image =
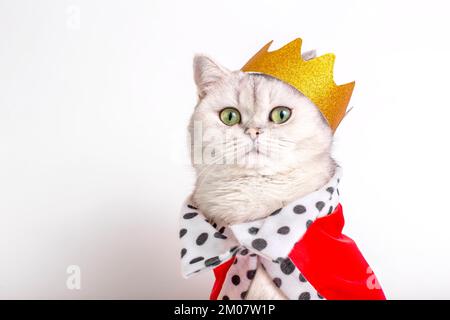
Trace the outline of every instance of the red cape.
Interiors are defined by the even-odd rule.
[[[321,296],[329,300],[341,300],[345,299],[354,300],[358,299],[365,300],[386,300],[385,296],[374,274],[353,240],[342,234],[344,219],[340,203],[332,214],[319,218],[309,227],[304,235],[296,244],[289,255],[295,265]],[[233,258],[213,270],[216,278],[210,297],[211,300],[216,300],[222,288],[226,275],[234,260]]]

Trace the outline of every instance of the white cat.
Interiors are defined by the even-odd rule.
[[[194,77],[198,89],[199,101],[193,113],[189,127],[191,142],[191,159],[197,175],[197,179],[191,201],[210,219],[219,224],[234,224],[266,217],[276,209],[321,187],[333,176],[336,164],[331,155],[333,134],[325,119],[313,103],[296,89],[285,83],[269,76],[227,70],[205,55],[199,55],[194,58]],[[284,295],[274,284],[262,268],[258,268],[256,275],[247,295],[247,299],[285,299]],[[195,151],[197,141],[199,128],[201,131],[200,150]],[[308,52],[302,56],[307,61],[315,56],[315,52]]]

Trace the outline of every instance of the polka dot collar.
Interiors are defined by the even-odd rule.
[[[338,186],[343,170],[338,166],[335,175],[322,188],[292,202],[263,219],[227,226],[220,226],[215,223],[211,224],[200,211],[187,201],[183,206],[181,212],[181,227],[179,235],[182,243],[181,256],[183,276],[187,277],[204,270],[211,269],[235,257],[234,264],[230,267],[219,297],[223,299],[244,299],[258,266],[262,266],[273,280],[274,284],[290,299],[318,299],[322,298],[295,266],[288,256],[294,246],[301,238],[309,226],[317,218],[332,213],[339,202],[339,193]]]

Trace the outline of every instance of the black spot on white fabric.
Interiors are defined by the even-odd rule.
[[[192,205],[188,204],[187,207],[194,210],[195,210],[199,209],[197,208]]]
[[[259,238],[252,241],[252,247],[259,251],[260,251],[267,247],[267,243],[266,240],[262,239],[263,238]]]
[[[180,230],[179,233],[179,237],[181,238],[187,233],[187,229],[184,228]]]
[[[325,205],[326,204],[322,201],[318,201],[315,205],[318,210],[321,211]]]
[[[237,252],[238,246],[236,246],[232,247],[229,251],[230,253],[234,253]]]
[[[235,259],[233,263],[233,264],[237,264],[238,263],[238,259],[236,256]]]
[[[333,212],[333,206],[330,206],[327,214],[329,215],[330,214]]]
[[[198,236],[196,240],[196,244],[200,246],[204,244],[207,240],[208,239],[208,235],[205,231],[204,233],[202,233]]]
[[[200,261],[204,260],[204,257],[198,257],[193,259],[188,263],[192,264],[196,263]]]
[[[219,232],[215,232],[217,233],[214,233],[214,237],[220,239],[227,239],[227,236],[226,236]]]
[[[280,288],[282,284],[282,280],[281,279],[277,277],[278,278],[275,278],[273,279],[273,283],[279,288]]]
[[[306,228],[309,228],[310,226],[313,222],[312,220],[308,220],[306,223]]]
[[[196,212],[189,212],[191,213],[187,213],[183,215],[183,218],[186,219],[191,219],[198,215],[198,213]]]
[[[215,228],[217,227],[217,223],[213,223],[212,225],[214,229]]]
[[[284,261],[285,260],[281,257],[280,257],[275,260],[272,261],[275,263],[280,263]]]
[[[311,296],[309,292],[304,292],[300,294],[298,299],[301,300],[310,300],[311,298]]]
[[[340,195],[339,190],[340,189],[336,189],[337,194]]]
[[[245,248],[246,249],[241,250],[240,254],[243,256],[247,255],[249,252],[249,250]]]
[[[253,257],[257,256],[257,254],[253,253],[248,256]]]
[[[290,228],[287,226],[282,226],[284,227],[280,227],[277,232],[280,234],[285,235],[289,233],[290,232]]]
[[[293,208],[293,212],[297,214],[302,214],[306,212],[306,210],[305,206],[301,205],[297,205]]]
[[[221,262],[219,257],[217,256],[210,258],[206,260],[205,259],[205,263],[204,261],[206,267],[219,265],[220,263]]]
[[[225,231],[225,227],[221,227],[219,231],[221,233],[223,233]]]
[[[280,268],[283,273],[287,275],[291,274],[295,269],[295,266],[289,258],[285,258],[287,259],[283,259],[280,265]]]
[[[257,270],[251,270],[247,271],[247,277],[250,281],[251,280],[255,277],[256,271]]]
[[[230,298],[226,295],[225,294],[222,298],[222,300],[230,300]]]
[[[279,214],[281,212],[282,208],[280,208],[276,210],[269,215],[272,216]]]
[[[330,193],[330,196],[329,200],[333,199],[332,198],[332,196],[334,192],[334,188],[333,187],[329,187],[325,190]]]
[[[242,292],[240,296],[242,300],[243,299],[244,300],[246,298],[248,291],[243,291],[245,292]]]
[[[241,280],[239,276],[240,275],[233,275],[231,279],[231,282],[236,286],[238,286],[240,284]]]
[[[306,280],[302,274],[300,272],[299,276],[299,280],[302,282],[306,282]]]
[[[252,227],[248,229],[249,234],[254,235],[258,233],[259,229],[255,227]]]
[[[181,251],[181,258],[183,258],[187,252],[187,249],[185,248],[184,247]]]

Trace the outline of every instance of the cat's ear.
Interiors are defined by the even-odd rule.
[[[309,50],[311,51],[307,51],[303,53],[302,52],[302,57],[304,61],[307,61],[312,59],[316,57],[316,50]]]
[[[193,63],[194,75],[194,79],[197,87],[199,98],[203,98],[210,87],[215,83],[223,78],[230,73],[230,71],[217,63],[209,57],[204,55],[195,55]]]

